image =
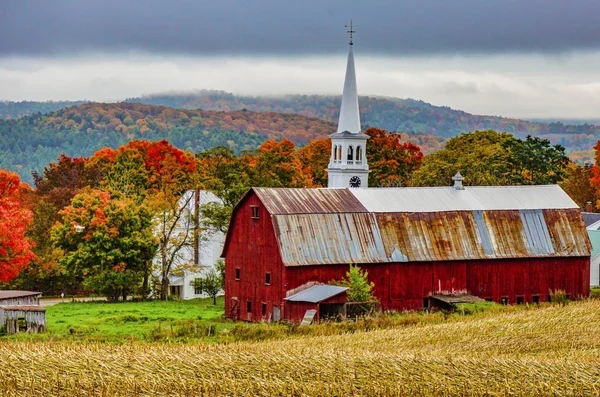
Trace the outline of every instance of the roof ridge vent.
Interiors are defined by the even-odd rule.
[[[454,182],[454,189],[459,190],[464,190],[463,182],[465,178],[459,173],[458,171],[452,179]]]

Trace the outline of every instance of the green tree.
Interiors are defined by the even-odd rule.
[[[152,213],[145,207],[128,198],[111,197],[109,193],[95,189],[85,189],[71,200],[71,204],[60,212],[61,220],[52,228],[52,243],[64,252],[59,261],[73,277],[79,277],[85,280],[88,287],[104,293],[110,298],[127,295],[140,285],[144,275],[147,271],[156,252],[157,244],[152,228]]]
[[[560,145],[551,145],[549,140],[536,137],[527,136],[525,140],[518,139],[513,137],[501,144],[507,153],[507,160],[504,167],[505,173],[508,179],[508,184],[513,185],[532,185],[555,184],[563,180],[567,174],[566,170],[569,163],[569,159],[565,154],[565,148]]]
[[[231,208],[238,202],[250,187],[248,164],[236,156],[232,149],[223,146],[220,146],[203,151],[197,154],[199,161],[199,172],[202,184],[205,188],[213,193],[223,201],[224,206]]]
[[[196,280],[192,283],[195,288],[199,288],[210,297],[213,299],[213,305],[216,305],[216,298],[223,289],[224,281],[222,276],[218,270],[211,268],[206,274],[203,278]]]
[[[446,186],[452,184],[452,178],[459,170],[465,179],[464,185],[507,185],[509,180],[505,174],[508,160],[508,151],[503,145],[515,138],[509,134],[488,130],[464,133],[449,140],[443,149],[424,157],[421,167],[413,175],[412,186]]]
[[[346,274],[346,277],[336,284],[347,287],[347,301],[352,302],[376,302],[377,300],[373,293],[374,283],[368,281],[368,272],[360,268],[359,266],[351,264],[349,270]]]

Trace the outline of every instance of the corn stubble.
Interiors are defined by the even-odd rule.
[[[25,395],[98,396],[129,395],[135,396],[176,395],[346,396],[351,395],[380,396],[527,396],[600,395],[600,301],[592,300],[561,306],[553,306],[503,313],[485,313],[467,317],[463,320],[333,336],[304,337],[250,343],[181,345],[136,343],[119,345],[84,343],[0,341],[0,361],[2,365],[0,380],[0,394],[11,396]]]

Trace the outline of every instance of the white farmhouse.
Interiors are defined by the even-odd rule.
[[[225,236],[222,232],[207,229],[200,218],[198,225],[193,221],[200,215],[200,206],[211,202],[221,204],[223,203],[217,196],[210,192],[203,190],[188,190],[180,200],[180,206],[183,210],[180,218],[176,225],[176,232],[178,236],[174,240],[185,241],[178,250],[173,243],[167,248],[170,253],[174,253],[174,260],[169,277],[170,285],[170,295],[174,295],[182,299],[191,299],[207,296],[194,287],[194,281],[204,276],[207,271],[214,267],[219,259],[224,244]],[[153,263],[156,275],[161,279],[161,257],[160,252],[154,258]],[[193,232],[198,226],[198,234]]]

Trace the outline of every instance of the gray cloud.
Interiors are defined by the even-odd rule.
[[[0,100],[80,100],[115,101],[130,97],[168,91],[187,91],[201,89],[218,89],[240,94],[260,95],[303,94],[341,94],[344,79],[345,55],[284,57],[222,56],[206,57],[128,53],[82,57],[39,58],[25,57],[0,58]],[[510,117],[583,118],[597,118],[600,101],[600,51],[578,51],[560,55],[518,54],[401,57],[367,56],[357,50],[356,57],[358,88],[360,94],[420,99],[438,105],[443,105],[477,114],[501,115]]]
[[[0,56],[17,55],[64,55],[136,49],[154,53],[176,53],[197,55],[264,55],[325,54],[345,51],[341,43],[345,39],[343,25],[352,16],[359,26],[357,44],[363,52],[399,55],[443,53],[554,52],[596,48],[600,42],[600,25],[596,22],[600,11],[600,2],[589,0],[412,0],[395,1],[303,0],[180,0],[176,1],[158,0],[12,0],[0,2]]]

